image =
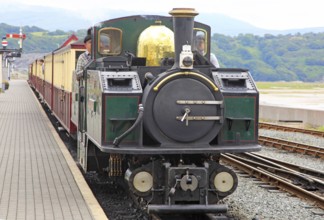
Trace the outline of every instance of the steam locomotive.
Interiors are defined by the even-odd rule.
[[[78,151],[78,159],[84,171],[106,172],[110,179],[125,181],[134,200],[149,213],[161,213],[180,212],[201,213],[226,212],[227,206],[217,202],[234,192],[238,184],[237,177],[233,171],[219,163],[220,153],[235,152],[248,152],[261,150],[258,144],[258,117],[259,95],[251,75],[247,69],[227,68],[216,68],[210,61],[211,30],[208,25],[193,21],[198,14],[195,9],[185,8],[176,8],[169,12],[171,16],[131,16],[104,21],[91,27],[88,31],[92,39],[91,60],[80,75],[70,73],[71,92],[67,94],[70,113],[69,127],[76,127],[67,131],[77,137]],[[196,44],[198,38],[204,39],[204,51],[199,51]],[[54,67],[55,77],[60,76],[59,68]],[[58,95],[59,99],[66,99],[65,95]],[[72,53],[74,65],[76,53]]]

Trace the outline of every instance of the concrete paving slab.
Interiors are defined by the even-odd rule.
[[[35,98],[26,81],[22,80],[11,80],[9,89],[6,93],[0,94],[0,219],[10,220],[17,219],[107,219],[97,201],[93,195],[68,151],[62,142]]]

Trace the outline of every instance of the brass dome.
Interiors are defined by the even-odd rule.
[[[137,57],[146,57],[146,66],[159,66],[162,58],[167,57],[174,56],[174,35],[172,30],[163,25],[161,25],[161,21],[156,21],[154,25],[152,25],[144,30],[140,35],[138,40],[137,51]]]

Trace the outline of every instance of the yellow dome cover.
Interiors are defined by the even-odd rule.
[[[139,57],[146,57],[146,66],[159,66],[162,58],[167,57],[173,56],[174,52],[174,34],[170,29],[163,25],[161,25],[161,21],[156,21],[154,25],[152,25],[144,30],[140,35],[138,40],[137,55]]]

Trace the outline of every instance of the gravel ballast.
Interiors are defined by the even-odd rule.
[[[256,180],[251,177],[242,177],[238,175],[239,184],[237,190],[231,195],[223,200],[223,202],[229,205],[229,213],[234,219],[247,220],[267,219],[276,220],[290,220],[294,219],[299,220],[303,219],[312,220],[317,220],[324,219],[324,215],[314,214],[314,212],[324,213],[324,210],[313,206],[309,203],[282,191],[278,192],[271,192],[267,189],[259,187],[253,180]],[[261,154],[296,164],[319,170],[324,171],[324,163],[321,159],[310,156],[293,153],[269,147],[262,147]],[[320,138],[309,135],[289,132],[285,132],[262,129],[258,132],[262,135],[274,137],[292,141],[305,143],[317,146],[324,147],[324,138]]]

